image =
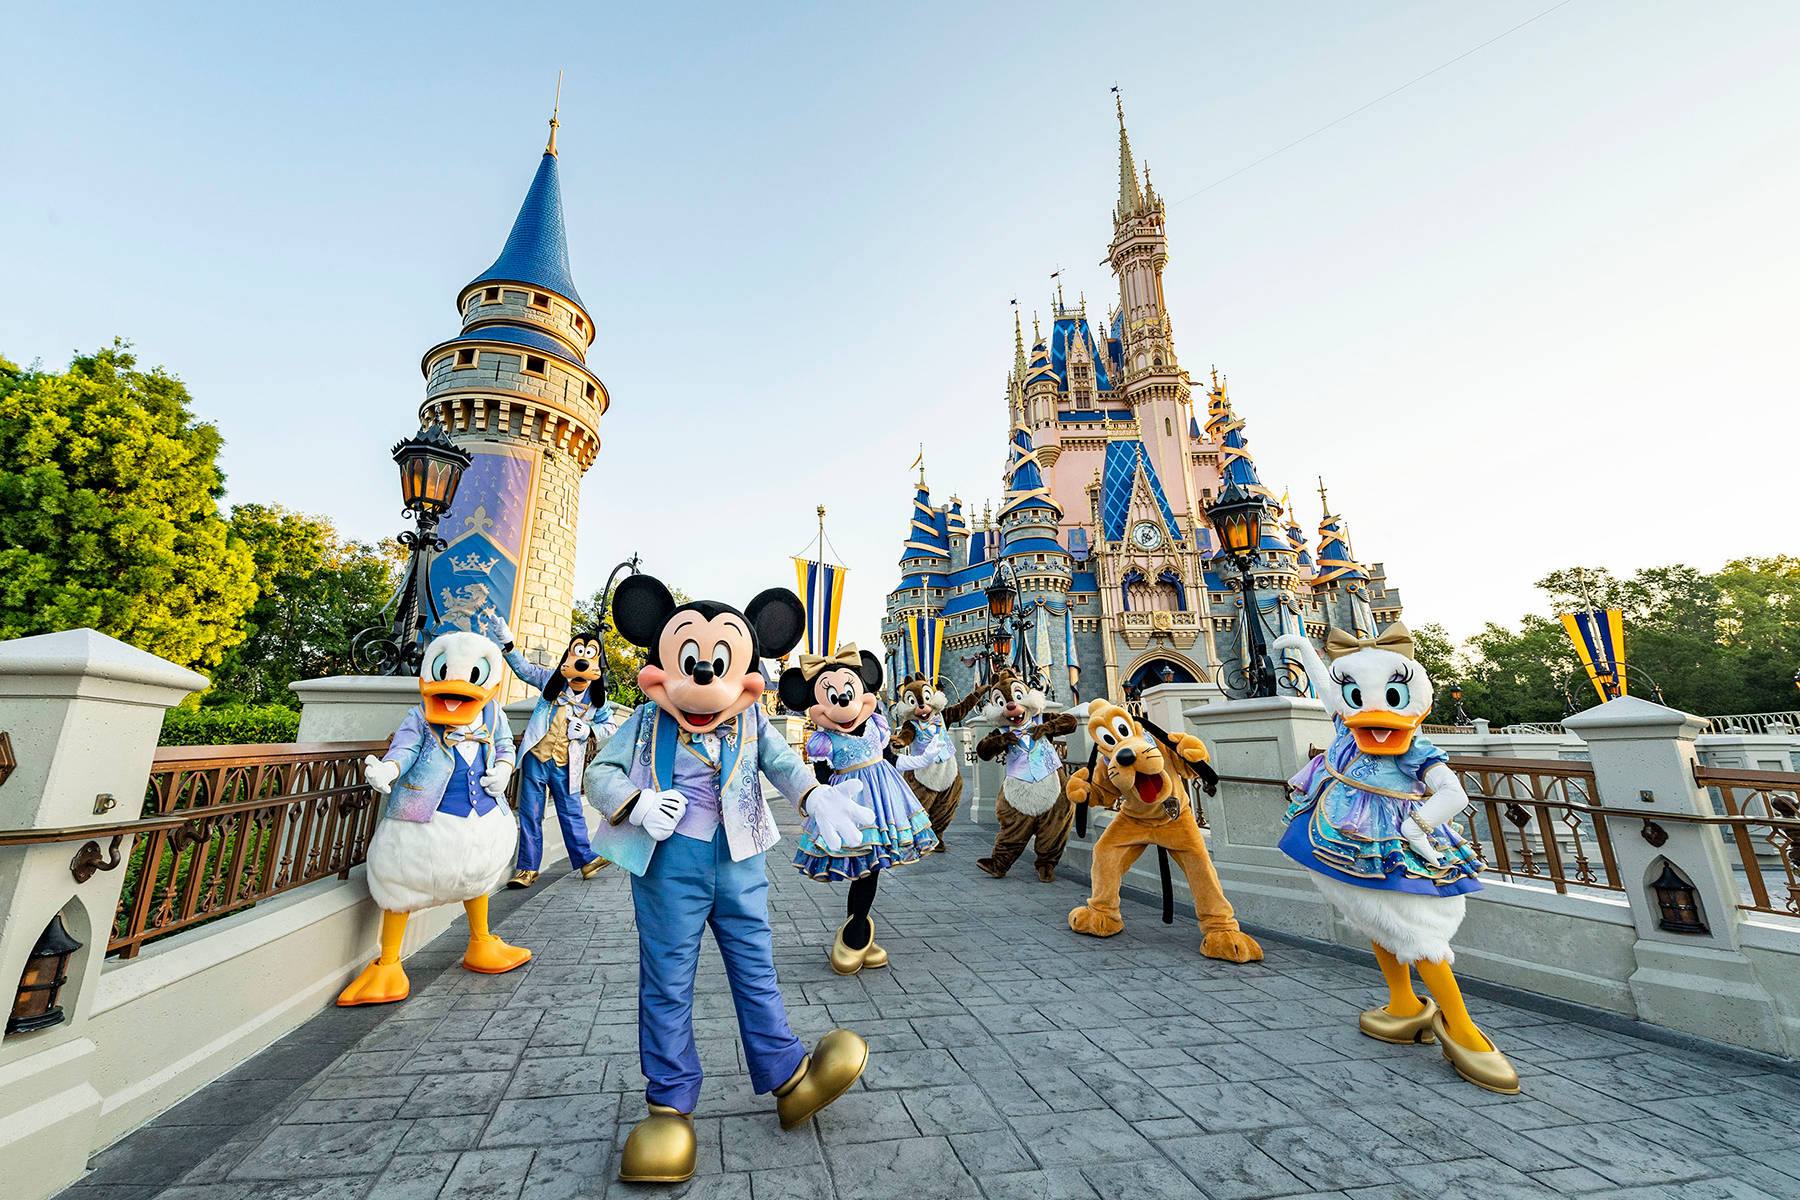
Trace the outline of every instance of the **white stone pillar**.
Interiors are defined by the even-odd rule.
[[[422,700],[417,676],[361,676],[347,675],[292,682],[288,685],[303,705],[296,740],[300,743],[364,742],[389,739],[408,712]]]
[[[87,628],[0,642],[0,729],[9,733],[18,767],[0,790],[0,829],[52,830],[131,820],[141,808],[165,710],[208,684],[206,678]],[[132,840],[123,839],[115,865],[76,883],[70,867],[82,840],[0,848],[0,990],[8,1007],[37,938],[57,913],[82,948],[71,956],[58,1002],[66,1019],[54,1027],[0,1039],[0,1162],[6,1163],[7,1195],[45,1197],[80,1176],[92,1151],[102,1099],[94,1078],[99,1052],[86,1030],[124,878]],[[103,853],[111,849],[110,837],[98,845]]]
[[[1709,792],[1694,782],[1695,740],[1704,726],[1703,719],[1627,695],[1565,719],[1564,725],[1589,744],[1599,804],[1632,814],[1606,818],[1615,858],[1638,934],[1634,952],[1638,966],[1628,982],[1642,1020],[1778,1054],[1787,1053],[1773,1001],[1740,948],[1741,915],[1737,884],[1716,827],[1660,817],[1716,816]],[[1662,928],[1660,910],[1652,886],[1665,860],[1691,881],[1708,933],[1679,933]]]

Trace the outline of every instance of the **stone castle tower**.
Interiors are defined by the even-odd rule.
[[[552,115],[548,143],[499,257],[458,294],[461,333],[430,348],[421,359],[427,392],[419,413],[422,424],[437,424],[474,459],[461,481],[455,505],[439,527],[450,546],[433,564],[431,586],[448,623],[479,629],[489,608],[505,616],[529,657],[559,656],[570,634],[580,480],[599,452],[599,423],[610,403],[606,388],[585,362],[596,331],[572,278],[568,259],[556,143],[558,120]],[[508,700],[523,693],[516,680],[509,683]]]
[[[945,621],[943,676],[957,695],[974,682],[976,656],[989,634],[984,591],[1002,561],[1019,580],[1019,608],[1034,615],[1032,658],[1044,667],[1056,700],[1123,695],[1163,680],[1204,685],[1232,679],[1249,618],[1261,622],[1265,645],[1284,632],[1303,631],[1321,640],[1333,626],[1365,634],[1400,617],[1401,603],[1379,564],[1366,568],[1353,557],[1343,517],[1324,512],[1315,563],[1291,506],[1262,483],[1225,385],[1216,372],[1200,388],[1206,413],[1195,413],[1195,382],[1179,363],[1162,281],[1169,257],[1164,203],[1135,161],[1120,107],[1117,193],[1107,257],[1120,293],[1104,324],[1090,324],[1084,300],[1069,306],[1057,290],[1047,331],[1035,322],[1029,350],[1018,318],[1005,394],[1010,432],[1000,511],[964,517],[960,501],[935,507],[921,478],[901,562],[901,579],[888,598],[883,635],[895,675],[908,667],[903,631],[907,617],[936,616]],[[1241,579],[1221,551],[1206,510],[1230,482],[1255,492],[1269,502],[1249,591],[1255,611],[1247,614]]]

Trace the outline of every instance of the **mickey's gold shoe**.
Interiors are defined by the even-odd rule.
[[[1420,1013],[1406,1017],[1396,1016],[1381,1008],[1364,1011],[1359,1018],[1359,1029],[1365,1035],[1380,1041],[1396,1044],[1431,1043],[1435,1038],[1431,1022],[1437,1015],[1438,1009],[1433,999],[1425,998]]]
[[[887,951],[875,942],[873,921],[870,917],[870,940],[863,952],[862,964],[864,968],[873,969],[886,968],[889,960]]]
[[[669,1183],[683,1182],[693,1176],[696,1168],[697,1147],[691,1114],[682,1114],[671,1107],[649,1104],[649,1115],[637,1124],[628,1136],[620,1161],[619,1177],[622,1181]]]
[[[840,975],[855,975],[864,965],[864,949],[851,949],[845,942],[844,935],[849,923],[848,918],[837,932],[834,942],[829,952],[829,960],[834,972]]]
[[[512,889],[527,889],[534,885],[540,874],[537,870],[520,870],[516,871],[506,886]]]
[[[1490,1091],[1508,1095],[1518,1094],[1521,1089],[1517,1073],[1505,1056],[1495,1048],[1485,1051],[1471,1050],[1454,1041],[1447,1033],[1441,1012],[1433,1015],[1432,1031],[1440,1045],[1444,1057],[1464,1080]]]
[[[610,860],[601,857],[597,857],[578,869],[584,880],[592,879],[598,872],[611,865]]]
[[[860,1076],[866,1065],[869,1051],[866,1042],[850,1030],[839,1028],[826,1034],[789,1080],[775,1091],[778,1115],[783,1129],[791,1129],[806,1122],[848,1090]]]

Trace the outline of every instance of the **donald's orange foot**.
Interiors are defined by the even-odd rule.
[[[513,970],[533,957],[530,950],[509,945],[496,935],[471,938],[463,962],[464,968],[481,973],[498,974]]]
[[[369,964],[357,978],[341,992],[336,1002],[338,1006],[350,1006],[398,1002],[409,995],[410,983],[399,961],[384,964],[378,960]]]

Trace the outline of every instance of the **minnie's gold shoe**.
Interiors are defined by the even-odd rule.
[[[874,941],[874,928],[872,918],[869,918],[870,924],[870,940],[863,952],[862,964],[864,968],[874,969],[885,968],[888,964],[888,952]]]
[[[864,965],[865,949],[851,949],[845,941],[844,934],[849,924],[848,918],[837,932],[834,942],[829,952],[830,963],[834,972],[840,975],[855,975]]]
[[[850,1030],[839,1028],[826,1034],[789,1080],[775,1091],[778,1115],[783,1129],[791,1129],[807,1121],[847,1091],[860,1076],[866,1065],[869,1051],[866,1042]]]
[[[1490,1091],[1508,1095],[1518,1094],[1521,1090],[1517,1073],[1505,1056],[1495,1048],[1485,1051],[1471,1050],[1454,1041],[1447,1033],[1441,1012],[1433,1016],[1432,1029],[1440,1045],[1444,1057],[1464,1080]]]
[[[1406,1017],[1395,1016],[1382,1008],[1367,1010],[1359,1016],[1359,1029],[1365,1035],[1380,1041],[1396,1044],[1431,1043],[1435,1037],[1432,1024],[1439,1011],[1434,1001],[1426,997],[1419,1013]]]
[[[622,1181],[671,1183],[682,1182],[692,1177],[696,1169],[697,1147],[691,1114],[682,1114],[671,1107],[649,1104],[649,1115],[637,1124],[629,1134],[620,1159],[619,1177]]]

